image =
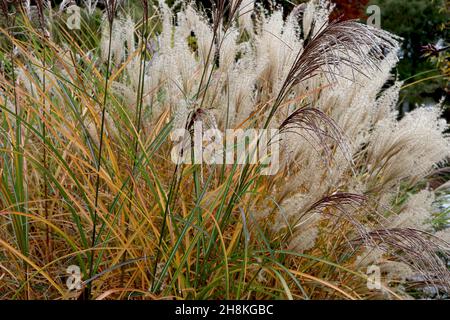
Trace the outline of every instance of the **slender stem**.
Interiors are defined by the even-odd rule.
[[[401,87],[401,91],[402,90],[415,85],[420,83],[423,82],[434,79],[446,77],[443,75],[435,75],[437,76],[432,76],[421,79],[408,84]]]
[[[111,52],[112,41],[113,19],[108,19],[109,23],[109,40],[108,47],[107,68],[105,78],[104,96],[101,114],[101,121],[100,136],[97,166],[95,197],[94,206],[93,227],[91,245],[92,249],[95,245],[96,239],[96,225],[98,214],[98,206],[100,183],[100,175],[102,155],[103,147],[103,143],[105,120],[106,108],[108,93],[108,87],[110,74]],[[89,278],[92,278],[93,269],[94,253],[95,250],[91,250],[90,256],[89,267]],[[83,298],[88,300],[90,298],[92,282],[90,282],[86,288],[85,293]]]
[[[147,20],[146,15],[143,20],[142,29],[141,40],[142,44],[138,86],[137,97],[136,96],[137,112],[135,121],[136,131],[136,135],[137,135],[134,139],[134,152],[131,172],[131,176],[134,177],[134,173],[136,169],[137,165],[139,146],[139,140],[141,128],[142,109],[143,103],[144,80],[145,76],[146,54],[145,50],[146,50],[147,37],[145,35],[147,28]],[[125,270],[125,263],[127,258],[127,251],[126,249],[122,258],[122,263],[124,264],[121,268],[120,281],[120,286],[123,286]],[[130,186],[129,203],[129,213],[131,213],[134,190],[135,183],[132,181]],[[129,229],[129,219],[127,215],[125,215],[125,239],[128,239]]]
[[[21,146],[22,142],[22,121],[20,116],[19,103],[16,87],[16,76],[15,71],[16,67],[14,55],[14,45],[13,34],[11,30],[15,25],[15,19],[16,15],[14,14],[12,19],[10,20],[8,16],[6,17],[7,21],[7,30],[8,38],[11,39],[11,46],[10,51],[12,86],[14,104],[15,126],[15,142],[11,144],[14,150],[13,163],[15,163],[16,171],[14,184],[16,200],[16,211],[25,213],[24,178],[24,170],[23,151]],[[20,249],[24,256],[28,256],[28,219],[25,217],[13,217],[13,227],[16,239]],[[22,260],[22,265],[25,277],[25,283],[27,283],[26,299],[30,299],[30,287],[28,279],[28,264],[25,260]],[[22,10],[21,5],[18,10]]]
[[[157,266],[158,266],[160,257],[162,244],[166,226],[167,222],[166,223],[168,213],[170,210],[170,205],[173,196],[176,192],[178,183],[177,172],[178,174],[179,165],[177,164],[174,170],[168,195],[165,208],[163,215],[163,220],[160,233],[158,246],[157,248],[157,252],[153,269],[153,273],[151,289],[152,293],[159,285],[159,281],[155,282],[156,278]]]
[[[47,157],[47,150],[46,146],[47,134],[46,126],[47,116],[46,86],[46,42],[47,38],[44,31],[44,26],[41,21],[41,28],[44,35],[44,44],[42,48],[43,52],[42,65],[43,74],[42,81],[42,107],[42,130],[43,142],[42,140],[43,153],[42,157],[43,167],[47,172],[49,168]],[[49,216],[48,199],[48,179],[47,174],[44,174],[44,216],[47,221]],[[50,261],[51,254],[50,241],[50,230],[48,225],[46,224],[45,228],[46,230],[46,244],[47,260]]]

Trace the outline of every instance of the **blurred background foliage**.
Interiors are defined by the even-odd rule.
[[[358,19],[365,23],[368,17],[366,13],[367,7],[371,5],[378,5],[381,10],[381,27],[403,38],[403,45],[400,54],[401,59],[395,71],[399,80],[406,81],[398,105],[400,116],[420,105],[434,104],[444,99],[443,106],[446,119],[450,122],[449,84],[450,76],[450,53],[448,49],[449,41],[449,0],[331,0],[335,5],[335,9],[331,19],[339,18],[346,19]],[[288,11],[295,4],[307,2],[307,0],[287,1],[280,1]],[[431,45],[428,51],[424,46]]]
[[[449,55],[448,50],[439,52],[433,55],[427,55],[423,47],[430,44],[440,49],[448,45],[448,7],[449,1],[443,0],[371,0],[369,4],[377,4],[381,9],[381,27],[404,38],[403,43],[402,59],[397,66],[397,72],[400,79],[405,81],[405,88],[402,92],[400,112],[405,112],[415,107],[415,105],[433,103],[446,96],[446,115],[448,120],[450,115],[448,108],[449,76]]]

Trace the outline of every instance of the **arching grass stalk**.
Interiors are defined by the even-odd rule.
[[[152,168],[150,161],[151,157],[156,154],[156,153],[166,139],[170,132],[171,122],[168,122],[163,129],[157,137],[151,142],[149,146],[141,146],[142,150],[136,162],[136,168],[150,166],[150,170],[154,176],[156,176],[154,168]],[[128,176],[122,184],[120,190],[115,197],[108,208],[108,212],[113,212],[116,206],[120,206],[118,212],[120,212],[121,208],[124,205],[119,203],[119,198],[126,189],[132,182],[131,176]],[[156,177],[156,183],[158,191],[151,187],[151,191],[156,198],[157,192],[164,193],[160,182]],[[104,251],[100,250],[99,254],[96,260],[96,263],[93,270],[97,270],[99,264]],[[98,233],[98,237],[103,234],[106,229],[105,221],[104,220]],[[111,230],[109,230],[105,236],[105,242],[108,242],[111,236]],[[148,174],[144,171],[141,171],[146,181],[150,181]],[[159,203],[160,208],[163,209],[163,205]],[[118,215],[117,213],[115,220],[117,220]]]
[[[167,270],[169,261],[167,262],[157,282],[155,282],[156,272],[159,262],[162,244],[166,227],[166,221],[168,212],[170,212],[170,206],[173,198],[173,194],[177,194],[181,178],[179,180],[177,174],[180,166],[177,164],[173,172],[165,209],[163,215],[163,222],[161,227],[156,256],[153,268],[153,277],[151,289],[154,292],[160,288],[160,280]],[[213,21],[213,35],[204,64],[201,78],[194,98],[198,99],[202,90],[203,83],[207,75],[209,65],[215,46],[221,24],[226,10],[225,1],[221,0],[217,0],[215,3],[215,7]],[[193,173],[194,185],[196,198],[199,199],[200,184],[198,172],[198,168],[194,168]],[[201,208],[199,208],[197,217],[201,222]],[[208,80],[203,90],[206,92],[210,81]],[[190,116],[193,116],[196,111],[195,109]],[[196,270],[200,267],[197,264]],[[202,103],[201,105],[198,109],[202,108]],[[188,129],[187,124],[185,129]],[[208,78],[210,78],[209,74]]]
[[[10,17],[7,4],[2,2],[2,10],[6,20],[7,31],[7,35],[10,40],[11,47],[9,52],[11,65],[11,75],[15,122],[15,142],[11,142],[14,155],[12,160],[15,170],[11,172],[11,179],[13,183],[13,189],[16,202],[15,209],[19,212],[25,212],[26,197],[24,167],[24,155],[22,147],[22,123],[20,117],[20,113],[18,96],[16,88],[16,81],[17,79],[15,71],[16,67],[14,55],[14,39],[11,30],[15,25],[17,13],[12,14],[12,18]],[[26,216],[11,216],[14,235],[23,257],[27,257],[29,253],[29,243],[28,220]],[[22,259],[22,264],[24,272],[25,283],[28,283],[28,264],[26,259]],[[29,287],[27,285],[26,298],[29,299]],[[18,7],[23,13],[22,5]]]
[[[440,78],[444,78],[446,76],[444,75],[434,75],[436,76],[432,76],[424,78],[421,79],[405,85],[401,87],[401,90],[403,90],[407,88],[418,84],[426,81]]]
[[[170,253],[166,262],[160,273],[156,276],[156,263],[155,266],[154,273],[155,277],[152,283],[152,292],[157,292],[160,288],[164,278],[167,273],[169,266],[175,258],[176,253],[180,247],[183,239],[187,232],[194,222],[194,218],[198,216],[197,212],[200,208],[200,204],[208,189],[213,177],[212,172],[208,177],[201,192],[196,200],[195,205],[191,210],[186,220],[186,223],[181,232],[178,236],[176,242],[170,251]],[[194,240],[189,248],[185,253],[183,259],[183,263],[179,267],[176,272],[178,273],[189,253],[192,249],[194,244],[198,242],[200,233],[197,233]],[[172,187],[174,184],[171,185],[170,195],[174,194]],[[179,167],[178,164],[174,172],[176,177],[176,172]],[[175,176],[173,180],[172,178],[172,182],[178,181]],[[160,250],[158,250],[157,258],[159,259]],[[175,187],[175,191],[178,189],[179,185],[177,182],[177,187]],[[158,249],[161,247],[161,236],[160,239],[160,243]],[[165,215],[167,214],[167,210],[165,210]]]
[[[217,59],[224,40],[231,25],[237,15],[239,7],[241,6],[242,0],[227,3],[225,0],[217,0],[214,2],[213,17],[213,27],[212,25],[213,34],[204,67],[203,71],[195,98],[197,101],[202,93],[198,110],[202,110],[206,96],[206,93],[211,82],[215,61]],[[200,179],[199,175],[201,170],[199,166],[194,164],[195,169],[193,171],[194,186],[196,199],[198,198],[200,193]],[[201,241],[198,242],[197,249],[196,267],[195,268],[197,274],[200,269],[200,252],[201,248],[204,248],[205,240],[202,234],[201,237]],[[202,209],[198,208],[198,222],[202,224]],[[229,15],[227,23],[224,21],[227,11]],[[212,65],[208,74],[208,68],[210,62]],[[202,88],[204,80],[206,80],[204,88]],[[195,283],[196,285],[199,278],[196,278]],[[222,32],[223,32],[223,36],[221,37]]]
[[[181,166],[177,164],[173,173],[164,211],[163,214],[163,219],[157,248],[156,249],[157,251],[154,264],[153,269],[152,283],[150,288],[152,292],[156,292],[159,288],[160,284],[160,279],[165,275],[165,271],[168,266],[166,261],[166,265],[161,273],[160,277],[159,277],[158,281],[155,281],[158,275],[156,274],[159,262],[163,240],[167,222],[166,222],[168,214],[170,211],[172,201],[174,197],[177,193],[179,185],[179,181],[181,180],[181,173],[178,180],[178,173]]]
[[[141,124],[143,100],[144,83],[146,62],[146,57],[147,31],[149,15],[148,14],[148,0],[142,0],[142,3],[144,11],[141,34],[141,50],[139,72],[138,87],[136,101],[137,111],[135,119],[136,135],[134,139],[133,159],[132,162],[131,176],[133,179],[136,170],[138,159],[139,143],[141,128]],[[120,286],[123,286],[127,254],[127,250],[125,250],[122,259],[122,264],[120,278]],[[128,213],[131,214],[135,182],[131,181],[129,197],[129,202]],[[125,239],[128,239],[129,229],[129,216],[125,214]]]
[[[45,27],[44,8],[42,0],[36,1],[39,15],[39,22],[43,40],[42,51],[42,99],[41,103],[42,105],[41,118],[42,134],[43,138],[42,145],[42,162],[45,169],[47,172],[49,169],[47,155],[47,150],[46,146],[47,134],[46,125],[47,119],[47,115],[46,86],[46,72],[47,67],[46,62],[46,43],[48,39],[48,35],[47,31]],[[47,221],[49,216],[48,199],[49,201],[48,192],[48,178],[46,174],[43,175],[44,180],[43,184],[44,194],[44,216]],[[51,252],[52,252],[50,245],[50,233],[49,226],[47,225],[45,226],[46,250],[46,255],[47,261],[50,261]]]
[[[95,189],[94,211],[93,218],[93,227],[91,243],[91,248],[95,246],[96,240],[96,225],[98,214],[98,206],[100,183],[100,175],[102,154],[104,135],[105,118],[108,93],[108,89],[110,73],[111,55],[112,39],[113,25],[116,5],[115,4],[115,0],[107,1],[107,17],[109,30],[108,49],[106,69],[104,93],[101,115],[101,119],[100,136],[97,163],[97,169]],[[92,282],[90,282],[86,287],[81,298],[85,299],[89,299],[91,294]],[[89,278],[92,278],[94,255],[94,250],[91,250],[89,262]]]

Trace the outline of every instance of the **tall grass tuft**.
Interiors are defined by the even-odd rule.
[[[427,297],[444,298],[450,290],[448,217],[439,210],[448,191],[448,180],[434,178],[444,171],[450,152],[448,125],[441,117],[441,106],[420,106],[399,120],[396,105],[402,84],[391,72],[397,62],[400,38],[356,21],[328,21],[332,9],[326,1],[313,0],[294,9],[287,17],[276,7],[267,12],[252,1],[215,1],[210,12],[187,0],[176,4],[177,12],[164,2],[143,0],[138,2],[107,1],[103,12],[90,1],[81,10],[81,30],[71,30],[66,24],[65,3],[56,11],[37,1],[37,6],[25,7],[2,2],[0,69],[0,295],[2,299],[406,299]],[[204,164],[172,161],[175,128],[193,132],[197,120],[204,123],[203,133],[210,129],[274,129],[279,147],[279,170],[264,176],[261,163]],[[379,289],[372,289],[370,269],[380,269]],[[187,153],[193,142],[190,136],[181,141]],[[227,148],[236,148],[243,141],[223,142]]]

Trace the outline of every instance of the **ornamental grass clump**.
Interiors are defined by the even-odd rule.
[[[401,38],[356,21],[328,21],[333,7],[325,0],[313,0],[286,15],[278,8],[267,11],[250,0],[214,1],[211,10],[205,10],[188,1],[177,2],[172,9],[163,1],[142,1],[137,5],[109,0],[103,13],[89,5],[81,10],[81,30],[67,28],[63,15],[65,7],[55,11],[39,0],[37,7],[2,5],[0,93],[0,298],[8,299],[403,299],[446,296],[450,290],[450,272],[447,265],[450,250],[448,225],[436,222],[438,200],[445,196],[449,183],[432,186],[428,183],[446,165],[450,152],[448,124],[441,117],[441,106],[420,106],[399,120],[396,103],[403,84],[393,73]],[[173,161],[175,130],[185,129],[180,150],[190,156],[197,122],[203,122],[202,134],[214,131],[265,129],[277,132],[270,143],[279,144],[276,170],[266,172],[262,163],[206,163]],[[257,136],[257,146],[263,143],[262,136]],[[242,140],[230,143],[233,150]],[[36,23],[31,12],[38,12]]]

